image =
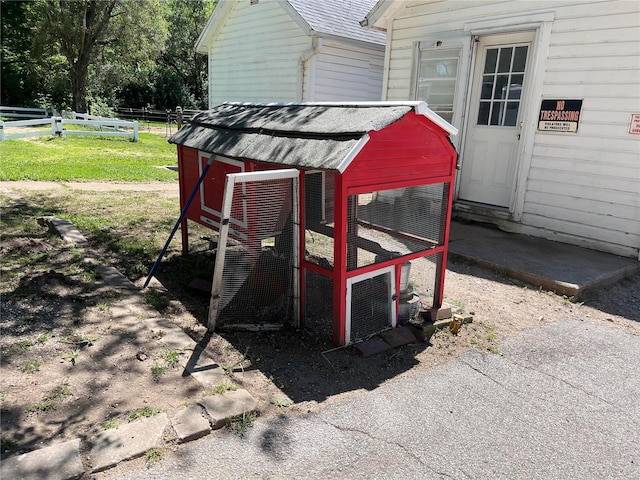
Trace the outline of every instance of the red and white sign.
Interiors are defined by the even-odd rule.
[[[632,134],[640,135],[640,114],[632,114],[631,116],[629,128],[629,133]]]

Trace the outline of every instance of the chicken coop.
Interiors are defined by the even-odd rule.
[[[169,139],[177,145],[181,208],[188,207],[181,226],[183,254],[188,252],[189,222],[196,222],[213,230],[216,244],[209,313],[209,330],[245,323],[260,324],[287,323],[299,327],[324,329],[336,345],[353,344],[412,319],[422,309],[438,309],[442,305],[454,177],[457,155],[448,137],[458,131],[421,102],[373,102],[352,104],[312,103],[260,104],[226,103],[200,114]]]

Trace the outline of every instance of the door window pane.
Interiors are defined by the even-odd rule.
[[[522,86],[524,77],[523,75],[512,75],[510,84],[509,88],[509,92],[508,99],[520,99],[521,97]]]
[[[513,49],[510,47],[508,48],[501,48],[500,51],[499,61],[497,73],[502,73],[509,72],[511,67],[511,58]]]
[[[525,68],[526,61],[528,48],[527,46],[520,46],[515,48],[515,51],[512,72],[524,72]]]
[[[498,49],[488,49],[486,52],[486,58],[485,62],[484,73],[495,73],[495,69],[498,51]]]
[[[520,100],[521,101],[528,46],[514,46],[486,49],[481,88],[477,122],[478,125],[489,125],[513,127],[517,125]]]
[[[479,109],[477,125],[488,125],[489,121],[489,116],[491,104],[490,102],[480,102]]]
[[[504,124],[506,126],[516,126],[517,122],[518,113],[519,107],[520,102],[507,102],[505,117]]]
[[[509,80],[509,75],[497,75],[495,82],[495,89],[493,99],[506,99]]]
[[[503,109],[504,111],[505,102],[494,102],[492,106],[491,119],[490,125],[502,125]]]
[[[483,80],[480,98],[483,99],[491,99],[493,90],[493,83],[494,75],[484,75]]]

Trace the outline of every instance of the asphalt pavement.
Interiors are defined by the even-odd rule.
[[[232,479],[243,478],[270,479],[442,479],[640,479],[640,338],[615,328],[571,320],[551,324],[509,339],[501,345],[502,355],[472,351],[448,365],[397,379],[365,395],[340,401],[304,418],[277,417],[259,421],[243,436],[210,436],[182,447],[176,455],[142,471],[112,472],[95,478],[144,479]]]

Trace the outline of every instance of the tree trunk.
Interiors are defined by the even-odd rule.
[[[80,113],[88,113],[86,110],[86,85],[88,64],[83,66],[79,61],[70,65],[70,76],[72,92],[73,106],[73,111]]]

